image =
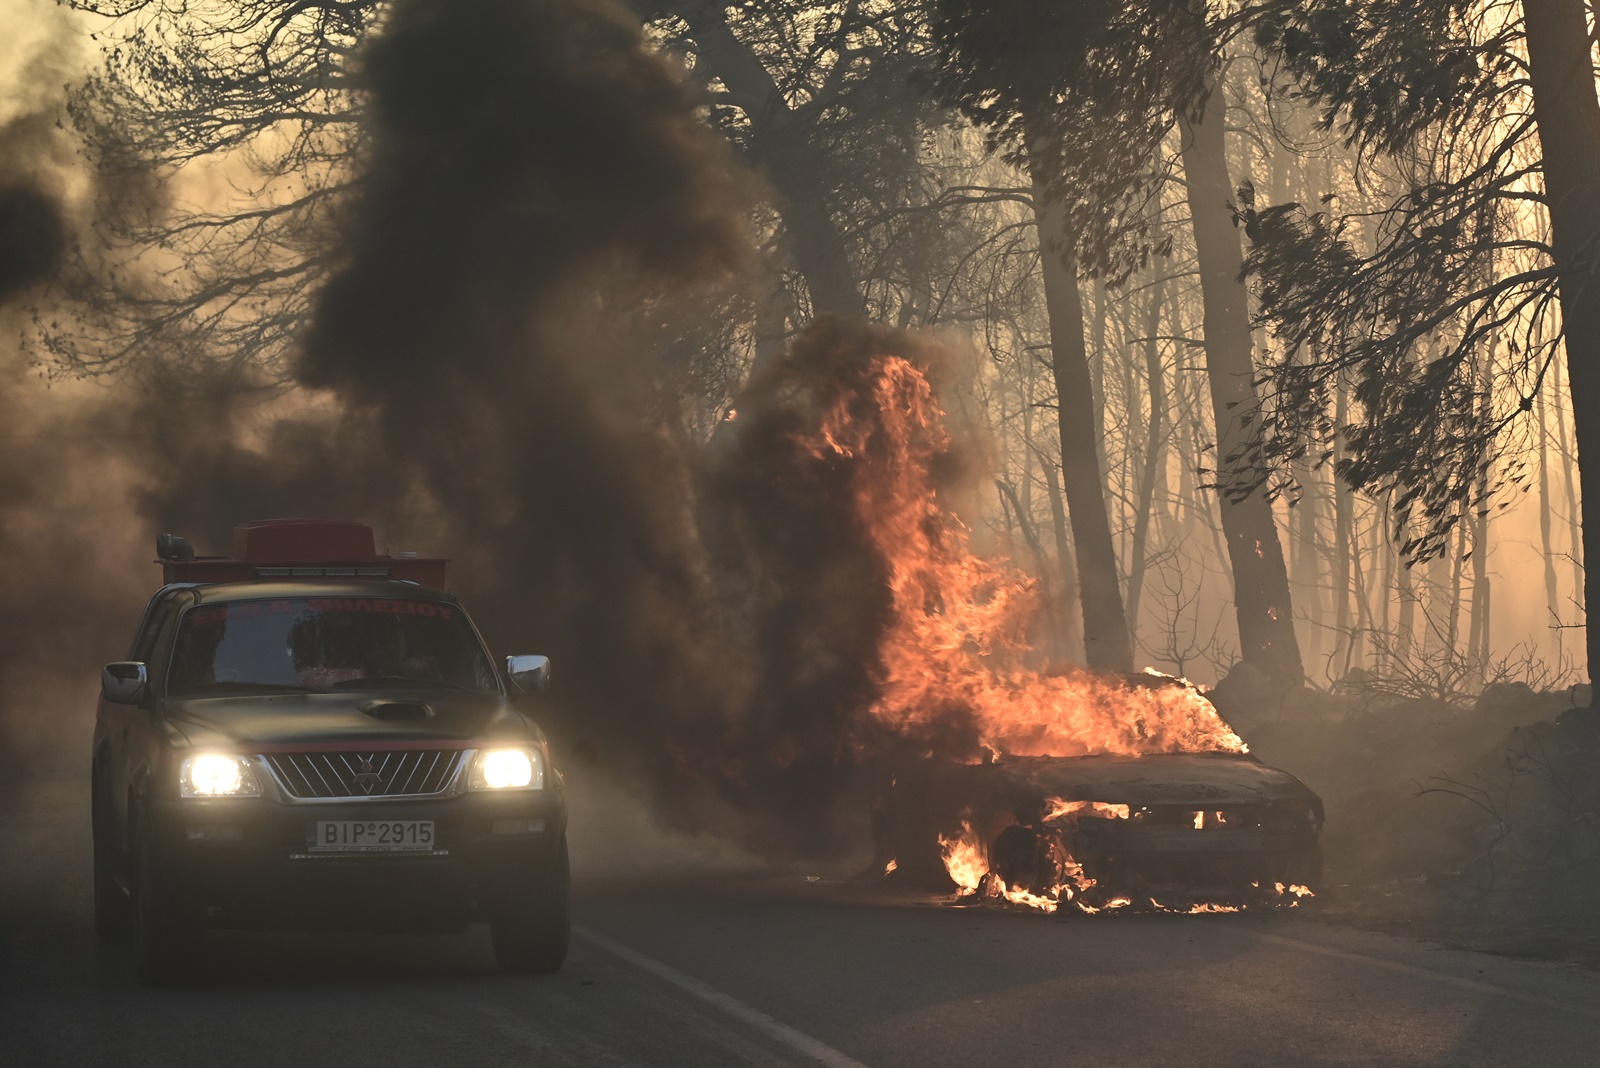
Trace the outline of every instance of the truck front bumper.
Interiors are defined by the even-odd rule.
[[[542,790],[359,804],[333,802],[286,804],[267,799],[147,799],[143,806],[142,832],[149,835],[166,884],[205,908],[212,926],[278,929],[452,929],[489,916],[498,903],[514,900],[557,865],[567,823],[564,790]],[[387,852],[331,852],[312,849],[319,821],[432,822],[433,840],[427,849]]]

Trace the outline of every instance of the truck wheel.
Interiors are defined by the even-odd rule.
[[[549,973],[560,969],[567,955],[570,937],[570,870],[567,846],[563,838],[556,863],[538,874],[524,888],[502,904],[491,920],[491,938],[497,962],[503,970],[518,973]]]
[[[142,835],[137,835],[134,847],[132,910],[135,964],[139,979],[147,985],[165,985],[184,981],[194,975],[205,947],[204,915],[184,889],[175,885],[161,864],[152,844]]]
[[[107,943],[120,943],[127,939],[131,917],[130,899],[115,879],[117,856],[115,836],[97,773],[92,791],[91,811],[94,911],[94,930],[99,939]]]

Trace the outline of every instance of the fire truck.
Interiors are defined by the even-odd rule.
[[[93,741],[92,806],[95,928],[103,940],[131,943],[139,976],[150,984],[181,981],[201,966],[208,929],[325,930],[457,930],[487,920],[498,964],[513,972],[549,972],[565,961],[570,930],[566,794],[542,730],[513,699],[548,687],[551,662],[544,656],[510,656],[497,665],[458,599],[444,591],[447,561],[408,554],[378,555],[371,527],[346,521],[274,520],[238,525],[230,557],[197,557],[186,539],[162,534],[156,548],[166,581],[145,606],[126,660],[105,665]]]

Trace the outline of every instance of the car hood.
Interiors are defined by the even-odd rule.
[[[925,759],[899,768],[893,790],[906,810],[933,813],[945,825],[959,822],[955,814],[965,811],[1010,812],[1052,799],[1126,804],[1135,808],[1169,806],[1204,808],[1262,804],[1288,800],[1304,801],[1319,811],[1321,803],[1314,792],[1292,774],[1268,766],[1250,755],[1219,753],[1183,753],[1136,756],[1008,757],[991,764],[961,764]]]
[[[1314,793],[1292,774],[1269,766],[1248,755],[1221,753],[1149,754],[1136,757],[1104,756],[1061,758],[1014,758],[994,766],[1001,776],[1030,791],[1065,800],[1079,800],[1147,806],[1197,804],[1205,806],[1269,803],[1277,800],[1314,799]]]
[[[511,741],[539,740],[539,732],[499,695],[432,690],[287,694],[188,698],[167,702],[167,719],[194,747],[215,746],[248,749],[253,745],[272,746],[342,743],[444,743],[494,739]]]

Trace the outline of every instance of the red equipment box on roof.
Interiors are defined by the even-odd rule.
[[[366,524],[346,521],[281,519],[241,523],[234,529],[232,557],[197,557],[187,540],[164,534],[158,538],[158,551],[166,582],[220,583],[276,579],[341,578],[384,578],[408,581],[435,588],[445,586],[447,560],[442,558],[420,558],[414,555],[385,556],[377,554],[372,529]]]

